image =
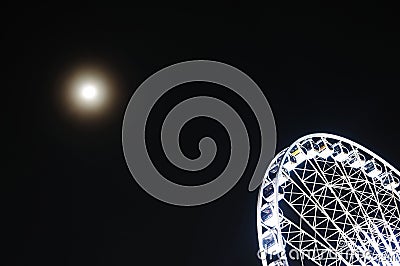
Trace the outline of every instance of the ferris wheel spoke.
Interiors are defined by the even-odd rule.
[[[378,209],[380,214],[380,218],[387,224],[386,217],[385,213],[381,210],[381,202],[376,195],[377,195],[377,189],[380,186],[376,186],[375,181],[371,184],[365,176],[361,170],[359,170],[358,177],[363,175],[363,179],[368,181],[364,183],[365,185],[363,191],[365,195],[367,187],[373,193],[369,193],[370,199],[369,204],[365,205],[373,210]],[[365,206],[356,193],[356,199],[361,208],[360,208],[363,212],[363,217],[367,217],[367,223],[370,231],[376,233],[376,235],[383,245],[386,251],[390,252],[390,255],[394,255],[395,253],[392,248],[382,235],[382,234],[375,225],[370,216],[367,210],[364,206]],[[379,245],[380,244],[375,241],[376,237],[370,240],[376,250],[380,250]],[[393,232],[389,225],[384,227],[389,230],[390,238],[394,236]],[[336,161],[336,163],[342,171],[346,173],[344,164],[339,165]],[[352,188],[352,190],[357,191],[351,182],[346,178],[347,181]],[[395,242],[396,247],[399,251],[399,245],[396,240]],[[374,218],[377,218],[378,213],[376,213]],[[375,203],[371,208],[371,203]],[[386,203],[385,206],[389,206]],[[359,187],[356,189],[360,189]]]
[[[311,193],[305,191],[295,182],[292,183],[298,188],[297,189],[302,192],[302,197],[304,197],[304,201],[302,203],[304,208],[301,214],[298,210],[294,209],[294,211],[298,214],[302,221],[312,228],[317,235],[318,235],[320,239],[326,239],[331,249],[336,250],[338,245],[338,240],[334,240],[335,234],[331,232],[334,231],[340,235],[343,240],[351,241],[343,230],[336,225],[330,217],[324,210],[324,209],[321,205],[317,204],[311,207],[308,203],[313,199],[313,203],[319,202],[313,196],[307,197],[306,195]],[[313,215],[309,212],[317,212],[317,208],[321,214],[324,214],[324,217]],[[324,218],[330,222],[325,226],[319,226]],[[351,244],[349,247],[355,255],[357,253]],[[313,223],[312,225],[307,218],[313,218]],[[335,228],[333,230],[329,229],[328,225]],[[324,231],[323,235],[321,235],[320,231]],[[318,224],[316,220],[321,221]],[[362,249],[357,250],[362,252]]]
[[[377,202],[379,212],[380,211],[382,219],[384,223],[384,227],[389,231],[391,235],[395,235],[393,233],[393,231],[390,227],[389,222],[387,221],[385,213],[383,212],[381,207],[382,205],[382,203],[376,195],[377,191],[376,186],[373,186],[370,188],[376,192],[372,194],[374,198]],[[384,239],[381,233],[375,224],[373,224],[375,231],[384,244],[387,250],[390,254],[391,256],[395,255],[396,251],[396,250],[392,250],[394,249],[389,244],[386,239]],[[397,252],[399,252],[400,250],[399,245],[396,240],[395,242],[396,244]],[[386,205],[388,204],[383,204]]]
[[[349,230],[355,226],[355,222],[349,214],[346,207],[341,203],[336,194],[335,191],[332,190],[330,191],[333,196],[333,200],[340,205],[343,214],[339,216],[339,218],[343,216],[345,217],[342,224],[344,229],[340,228],[337,224],[338,222],[340,225],[340,222],[332,220],[329,214],[326,213],[324,207],[318,204],[320,208],[325,215],[327,220],[329,220],[331,223],[341,235],[344,238],[349,242],[355,242],[353,239],[349,238],[345,230]],[[317,175],[322,179],[325,184],[329,184],[326,176],[318,164],[316,166],[310,162],[314,168]],[[307,191],[312,195],[309,197],[314,199],[314,203],[318,203],[321,201],[315,197],[315,193],[311,193],[311,191]],[[357,237],[361,244],[366,248],[361,238],[358,235]],[[323,167],[325,170],[333,168],[332,167],[327,167],[327,165],[325,162]],[[325,234],[325,238],[329,239],[331,237]],[[325,199],[324,195],[319,195]],[[337,212],[341,212],[340,211],[336,209]],[[349,247],[353,246],[351,243]],[[330,230],[326,230],[327,233]],[[352,252],[355,252],[354,248]],[[298,176],[296,172],[294,173]]]
[[[314,236],[310,234],[294,223],[289,220],[286,220],[286,227],[291,227],[291,229],[287,235],[287,240],[289,244],[298,251],[304,256],[315,262],[317,262],[322,259],[323,252],[328,252],[335,255],[346,265],[352,265],[348,261],[344,259],[342,255],[335,250],[332,246],[319,242]],[[319,248],[316,248],[316,245],[319,245]],[[313,254],[311,255],[310,249]]]
[[[361,220],[367,224],[369,231],[374,230],[371,226],[372,223],[366,210],[360,199],[356,189],[350,180],[351,180],[346,173],[345,168],[343,164],[340,165],[336,162],[334,162],[337,167],[341,172],[342,176],[345,176],[345,181],[351,190],[350,201],[354,199],[356,201],[354,205],[358,205],[358,211],[356,214],[356,218],[350,216],[352,219],[354,228],[357,228],[360,232],[368,241],[368,242],[373,248],[376,252],[378,256],[382,254],[379,242],[376,241],[375,238],[371,238],[363,229],[359,227],[360,222],[357,221]],[[356,176],[359,177],[361,172],[361,170],[352,173],[352,177]],[[360,243],[366,243],[359,239],[361,238],[358,232],[356,232],[357,237]],[[349,210],[350,204],[349,205],[345,210]],[[342,202],[339,198],[338,202]],[[359,215],[361,211],[362,215]],[[362,191],[365,192],[365,189]],[[368,244],[367,246],[369,251]],[[353,211],[354,214],[354,208]]]

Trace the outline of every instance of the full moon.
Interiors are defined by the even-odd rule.
[[[116,97],[115,98],[116,83],[111,74],[99,67],[89,66],[84,66],[78,68],[65,77],[65,83],[61,94],[63,105],[74,118],[91,119],[106,117],[110,112],[115,103]]]
[[[79,82],[75,85],[74,94],[74,100],[77,107],[79,107],[82,111],[85,110],[89,111],[90,110],[95,111],[103,108],[105,103],[106,97],[106,92],[105,88],[99,80],[95,80],[93,79],[83,80]]]
[[[81,91],[81,97],[85,100],[90,101],[95,100],[98,94],[98,90],[97,89],[94,85],[89,84],[85,84],[87,85],[82,86]]]
[[[105,109],[110,97],[109,88],[105,82],[98,76],[87,76],[89,75],[80,77],[74,81],[69,90],[69,99],[70,107],[74,112],[80,116],[88,115],[98,113]]]

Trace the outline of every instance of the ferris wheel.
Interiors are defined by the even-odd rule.
[[[321,133],[308,135],[297,140],[288,148],[279,153],[271,162],[264,177],[260,190],[257,206],[257,225],[260,256],[263,265],[282,266],[291,264],[328,266],[335,265],[369,265],[378,266],[400,265],[400,201],[399,184],[400,172],[374,153],[354,142],[339,136]]]

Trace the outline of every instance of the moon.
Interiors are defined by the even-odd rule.
[[[99,111],[105,107],[107,100],[108,96],[108,92],[107,87],[102,84],[99,80],[99,78],[95,79],[93,78],[89,79],[82,79],[81,81],[77,82],[73,89],[73,95],[72,99],[74,104],[76,108],[80,109],[81,111],[90,112]]]
[[[107,107],[110,103],[111,94],[110,93],[110,88],[101,78],[101,76],[89,76],[85,75],[75,80],[69,88],[67,97],[68,101],[68,109],[72,111],[75,114],[80,117],[93,117],[93,115],[101,115],[106,111]]]
[[[84,100],[88,101],[92,101],[96,100],[96,97],[98,97],[98,91],[97,87],[91,84],[86,84],[82,86],[81,91],[81,96],[83,99]]]
[[[59,94],[60,106],[67,115],[76,121],[82,121],[86,123],[89,121],[106,121],[105,119],[111,115],[119,99],[118,95],[119,87],[113,72],[105,67],[84,64],[81,66],[77,66],[60,76],[61,89]]]

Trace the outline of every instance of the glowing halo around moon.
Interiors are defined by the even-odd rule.
[[[74,119],[84,119],[86,122],[89,117],[91,121],[95,118],[103,118],[110,113],[110,108],[114,103],[116,99],[116,84],[107,72],[97,67],[80,67],[68,75],[63,77],[64,86],[61,97],[62,105]]]

